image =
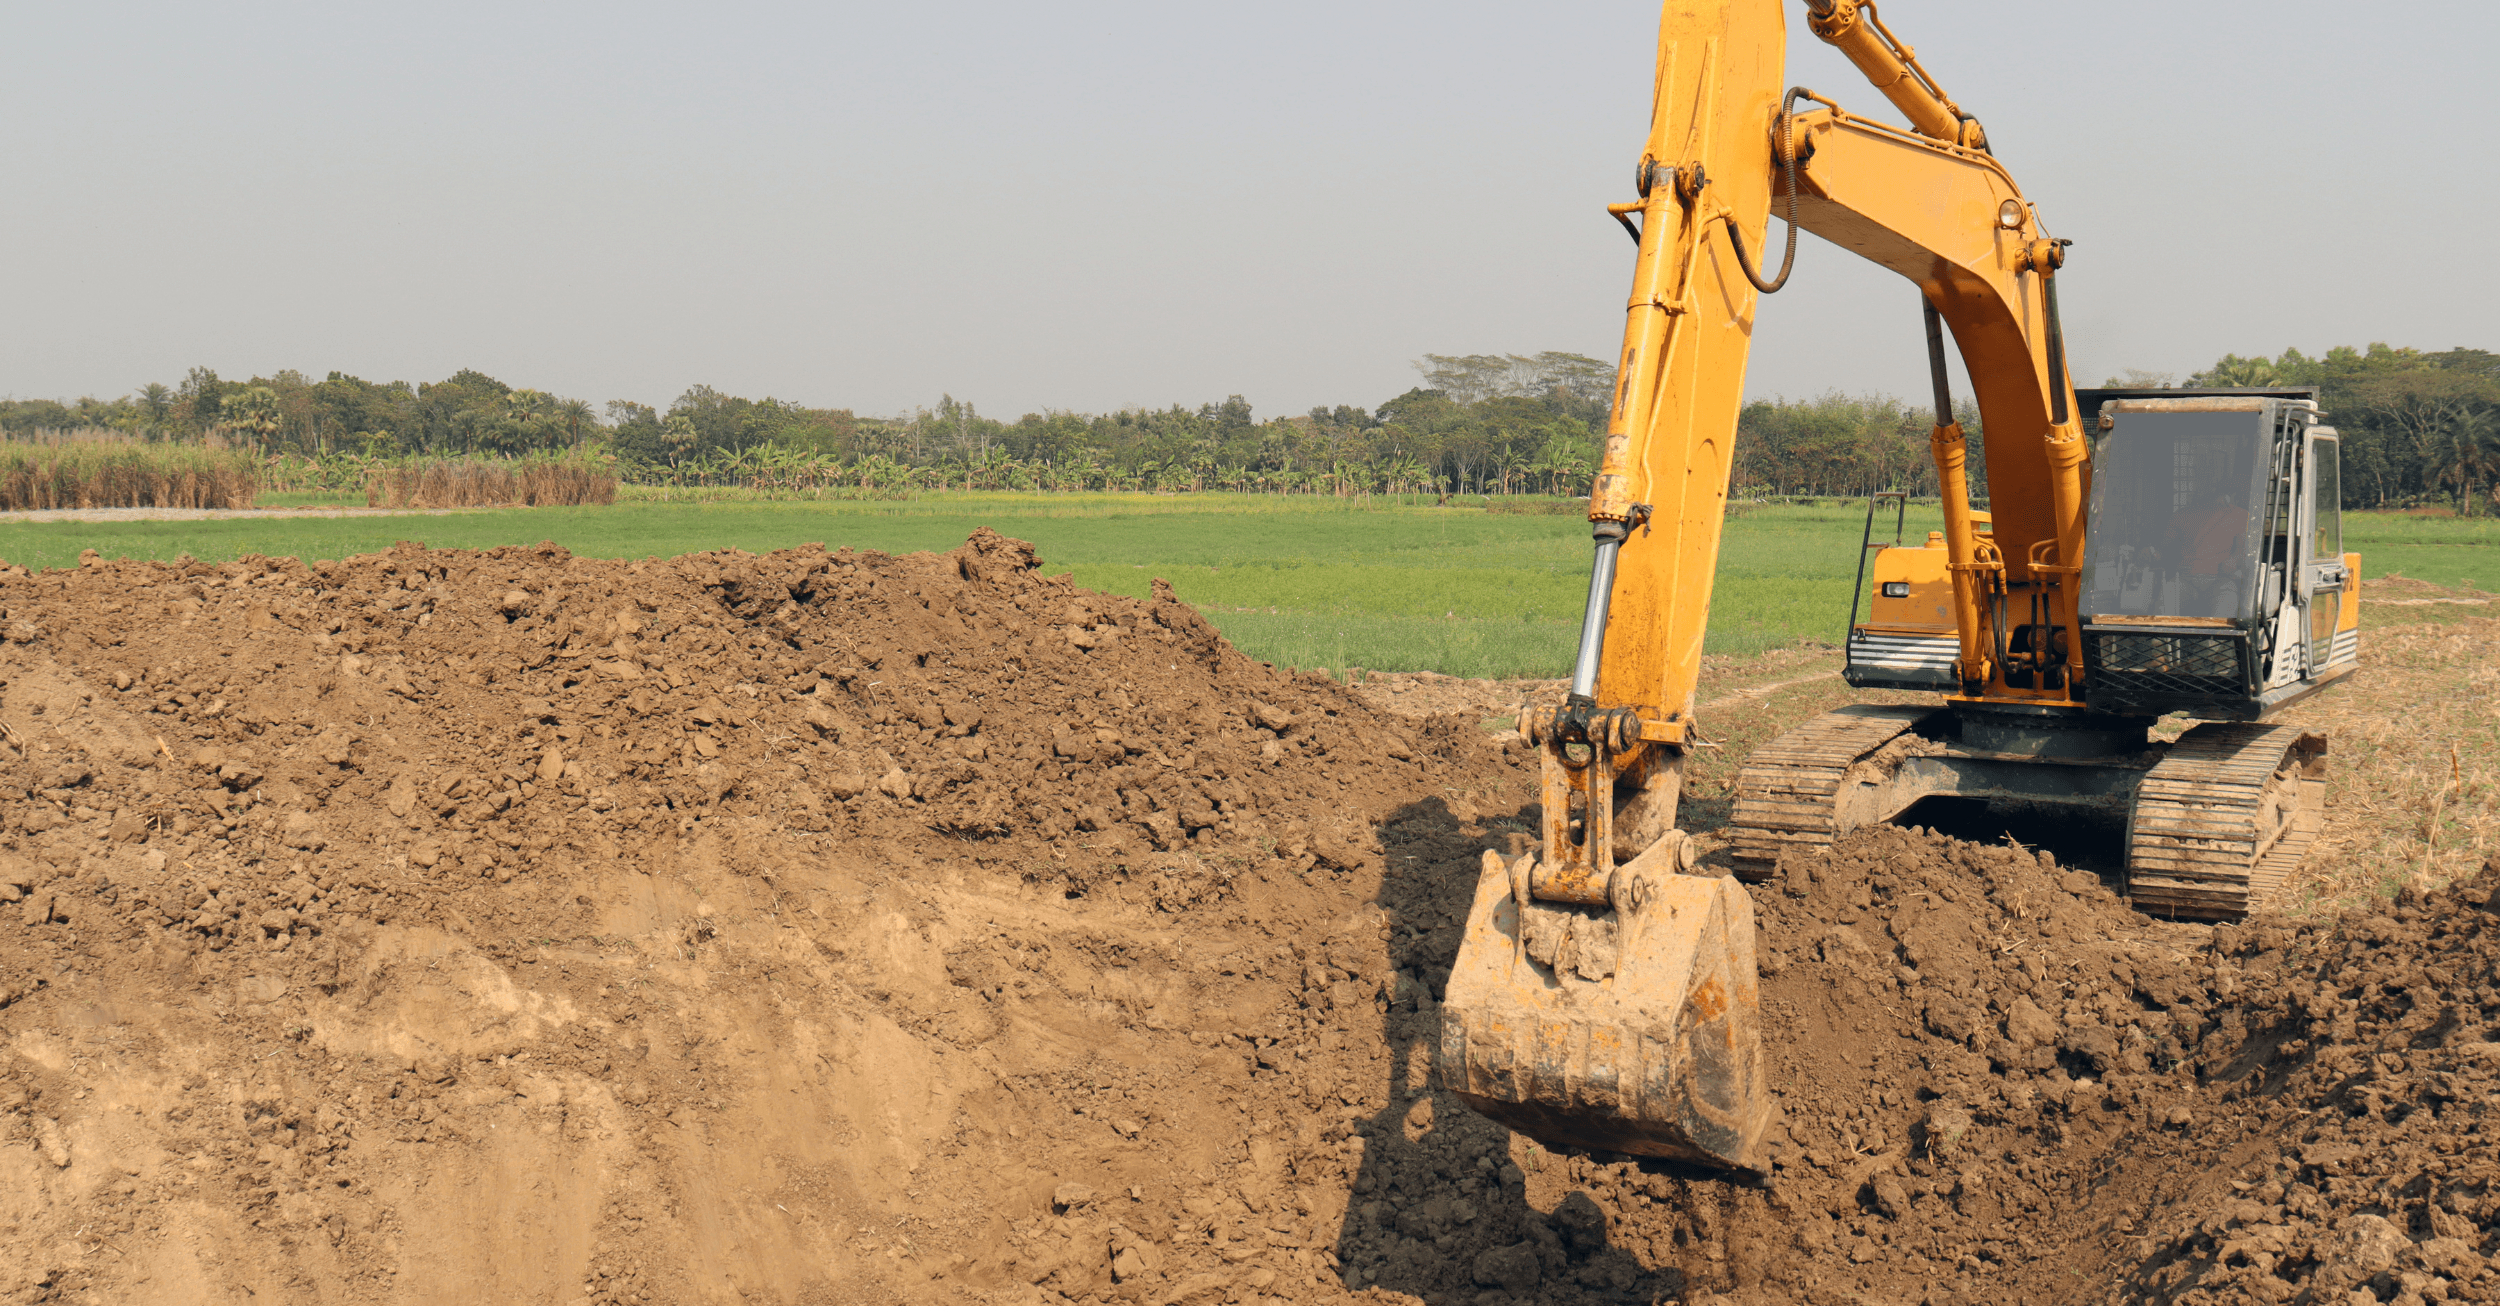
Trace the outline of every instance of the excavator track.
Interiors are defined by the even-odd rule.
[[[1926,706],[1860,704],[1828,712],[1754,750],[1739,773],[1731,822],[1733,859],[1737,878],[1756,883],[1770,876],[1781,853],[1792,849],[1827,850],[1838,834],[1840,795],[1853,767],[1940,709]]]
[[[2128,827],[2128,895],[2139,910],[2164,916],[2235,921],[2276,894],[2315,840],[2323,821],[2325,740],[2292,726],[2209,722],[2191,729],[2148,773],[2138,789]]]

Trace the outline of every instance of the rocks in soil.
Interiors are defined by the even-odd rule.
[[[2492,1261],[2500,1176],[2479,1140],[2500,1093],[2500,1007],[2490,986],[2500,960],[2500,873],[2379,911],[2300,923],[2268,918],[2220,928],[2149,921],[2096,882],[2019,848],[1972,846],[1916,830],[1877,829],[1850,836],[1825,855],[1784,859],[1774,889],[1755,894],[1766,950],[1812,959],[1765,975],[1766,1040],[1781,1110],[1774,1175],[1761,1189],[1682,1177],[1676,1210],[1644,1205],[1652,1165],[1575,1157],[1572,1179],[1652,1248],[1726,1246],[1718,1209],[1789,1230],[1762,1260],[1765,1301],[1862,1292],[1868,1299],[1984,1302],[2069,1291],[2075,1273],[2110,1288],[2086,1300],[2197,1302],[2457,1299],[2500,1289]],[[1715,1264],[1718,1290],[1742,1288]]]
[[[160,1278],[178,1254],[237,1299],[273,1264],[329,1296],[374,1295],[424,1254],[467,1266],[488,1295],[631,1303],[700,1297],[685,1265],[802,1266],[785,1295],[1004,1300],[1556,1302],[2392,1301],[2490,1298],[2499,1201],[2484,1127],[2500,1084],[2498,873],[2352,917],[2210,928],[2145,920],[2096,881],[2035,852],[1892,828],[1859,832],[1756,887],[1766,1048],[1779,1111],[1772,1172],[1757,1184],[1605,1155],[1553,1155],[1463,1110],[1429,1081],[1437,1007],[1484,845],[1534,826],[1534,776],[1464,720],[1389,718],[1332,685],[1246,660],[1164,589],[1137,603],[1044,577],[1029,547],[984,532],[951,553],[897,557],[806,549],[627,564],[538,549],[394,552],[332,563],[115,564],[0,579],[0,619],[40,633],[0,648],[0,902],[0,1222],[43,1255],[30,1296],[144,1296],[99,1236]],[[1539,912],[1534,947],[1595,980],[1627,964],[1601,913]],[[479,1231],[474,1194],[512,1174],[564,1225]]]
[[[1332,1046],[1301,1022],[1299,971],[1389,871],[1381,827],[1517,781],[1470,721],[1387,718],[1341,687],[1248,660],[1161,586],[1144,602],[1086,592],[1042,572],[1030,546],[982,531],[954,552],[898,557],[817,548],[633,562],[578,559],[557,548],[389,552],[333,562],[127,563],[1,579],[0,721],[0,1149],[0,1223],[25,1244],[79,1252],[38,1294],[142,1300],[141,1274],[222,1284],[214,1293],[370,1295],[415,1254],[470,1268],[481,1295],[624,1302],[688,1299],[700,1204],[723,1185],[805,1253],[728,1265],[798,1264],[881,1300],[1146,1287],[1165,1300],[1321,1292],[1338,1205],[1317,1188],[1350,1106],[1389,1091],[1370,1071],[1387,993],[1415,1003],[1366,933],[1338,944]],[[566,1229],[482,1227],[444,1203],[512,1175]],[[826,1195],[919,1221],[864,1242]],[[1028,1165],[1104,1174],[1105,1151],[1138,1159],[1119,1182],[1034,1181]],[[1155,1068],[1110,1088],[1113,1057]],[[1324,1100],[1305,1086],[1333,1058]]]

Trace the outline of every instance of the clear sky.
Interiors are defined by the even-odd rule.
[[[175,4],[10,5],[0,23],[12,70],[0,83],[1,394],[111,397],[204,363],[232,379],[283,368],[430,382],[464,366],[567,396],[665,403],[689,384],[888,414],[953,393],[996,415],[1248,397],[1263,416],[1398,394],[1422,352],[1615,352],[1632,248],[1601,206],[1626,197],[1645,125],[1657,9],[1648,3],[1034,3]],[[2500,24],[2490,4],[1892,2],[1885,17],[1989,134],[2054,230],[2077,241],[2062,286],[2074,372],[2087,383],[2126,366],[2185,373],[2221,355],[2363,342],[2500,348],[2500,243],[2488,239],[2500,150],[2474,126]],[[1908,284],[1806,236],[1790,288],[1764,304],[1748,385],[1753,394],[1923,390],[1923,352]],[[1791,76],[1875,117],[1897,118],[1789,3]]]

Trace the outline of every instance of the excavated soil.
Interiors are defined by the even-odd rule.
[[[2043,852],[1896,828],[1866,832],[1757,886],[1765,1025],[1780,1107],[1772,1174],[1754,1183],[1607,1156],[1551,1155],[1457,1107],[1429,1081],[1437,999],[1485,847],[1518,856],[1534,823],[1532,757],[1467,714],[1413,715],[1243,658],[1166,590],[1142,604],[1045,577],[1030,547],[983,531],[950,554],[728,553],[624,564],[535,549],[183,566],[102,561],[0,583],[0,1302],[981,1302],[1884,1303],[2486,1300],[2491,1295],[2499,873],[2362,917],[2215,928],[2153,922]]]

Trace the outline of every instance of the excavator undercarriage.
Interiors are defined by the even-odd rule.
[[[2199,723],[2171,744],[2151,742],[2142,718],[1995,720],[1946,708],[1858,705],[1829,712],[1754,751],[1738,775],[1730,845],[1737,877],[1755,883],[1769,877],[1783,853],[1818,853],[1848,831],[1897,819],[1929,797],[2074,809],[2125,825],[2126,890],[2140,911],[2175,917],[2235,921],[2278,886],[2314,840],[2322,818],[2326,740],[2290,726],[2234,722]]]

